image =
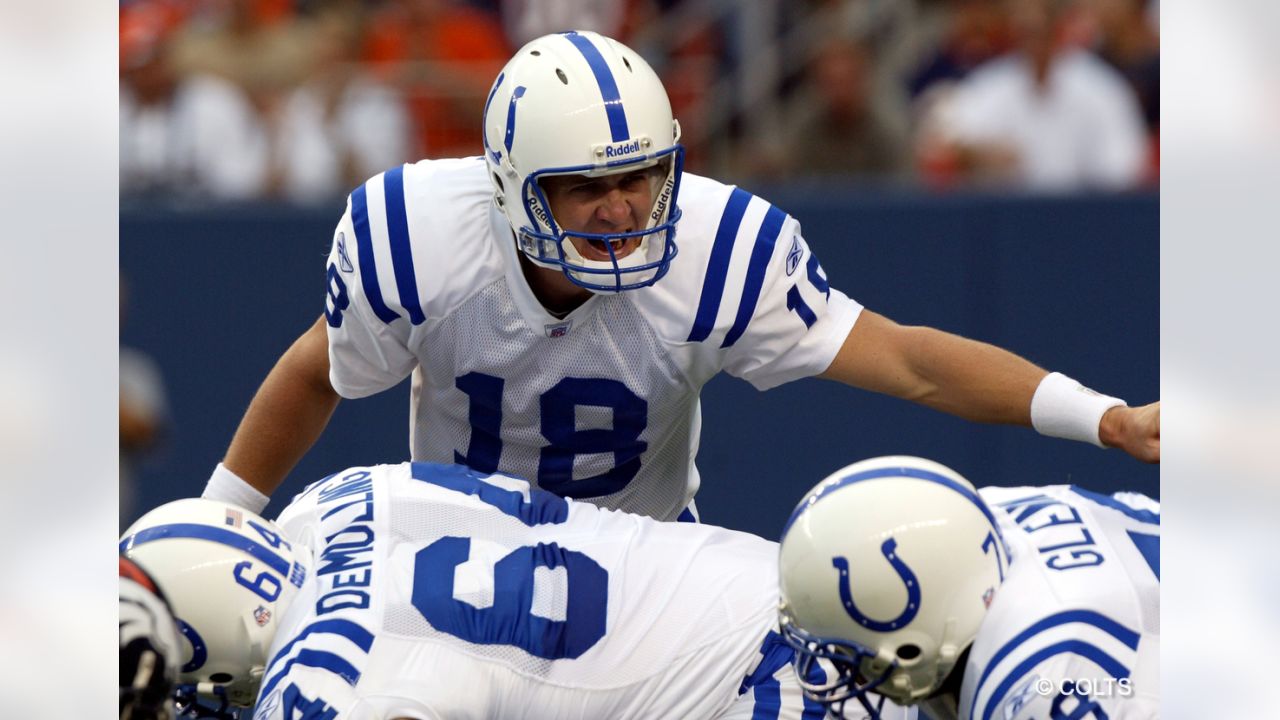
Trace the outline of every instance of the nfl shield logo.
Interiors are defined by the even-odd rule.
[[[547,337],[552,338],[557,338],[566,336],[573,322],[571,321],[566,322],[544,326]]]
[[[254,616],[255,620],[260,627],[264,626],[271,620],[271,612],[263,606],[259,605],[254,611]]]

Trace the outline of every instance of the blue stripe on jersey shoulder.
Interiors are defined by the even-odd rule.
[[[1096,646],[1080,640],[1066,640],[1046,647],[1034,653],[1016,666],[997,686],[984,706],[981,718],[987,720],[992,717],[1000,701],[1017,682],[1023,678],[1026,673],[1048,658],[1058,655],[1070,653],[1086,658],[1098,665],[1115,681],[1130,677],[1130,670],[1120,662]],[[975,690],[974,703],[976,701],[979,688]],[[976,717],[971,712],[969,718]]]
[[[420,325],[426,320],[419,299],[408,224],[403,183],[404,166],[400,165],[384,173],[384,193],[387,224],[394,274],[401,306],[406,310],[412,325]]]
[[[1152,571],[1158,582],[1160,578],[1160,536],[1155,534],[1140,533],[1133,531],[1126,531],[1131,540]]]
[[[600,52],[591,41],[576,32],[571,31],[562,34],[585,58],[599,86],[604,103],[613,143],[629,139],[630,135],[625,110],[616,81],[606,61]]]
[[[1138,645],[1139,634],[1107,616],[1092,610],[1070,610],[1051,615],[1041,619],[1013,637],[991,656],[976,684],[970,710],[970,717],[975,717],[973,714],[979,693],[995,667],[1006,657],[1033,637],[1049,629],[1067,624],[1078,623],[1091,626],[1101,630],[1135,651]],[[1006,693],[1013,682],[1021,675],[1015,671],[1001,685]],[[993,699],[1004,693],[998,692],[992,695]],[[1098,664],[1106,669],[1111,669],[1096,660]],[[1075,652],[1069,649],[1058,652]],[[1085,653],[1078,653],[1087,657],[1093,658]],[[1126,677],[1128,671],[1121,667]],[[1034,667],[1038,662],[1027,667]],[[1113,675],[1118,679],[1120,675]]]
[[[722,343],[720,348],[731,348],[746,330],[758,303],[768,265],[787,214],[771,204],[757,234],[750,259],[742,296],[735,321]]]
[[[353,687],[358,682],[361,674],[352,664],[342,657],[332,652],[308,649],[304,649],[293,658],[287,661],[281,669],[268,682],[264,683],[259,693],[260,698],[268,696],[275,687],[289,672],[294,665],[298,665],[326,670],[336,675]]]
[[[265,674],[269,679],[264,685],[264,690],[259,695],[265,697],[287,672],[287,666],[277,674],[272,672],[280,660],[289,654],[297,644],[312,635],[336,635],[347,639],[367,654],[371,648],[374,638],[372,633],[357,623],[344,619],[331,619],[312,623],[305,628],[288,643],[278,651],[268,664]]]
[[[752,672],[743,679],[738,692],[739,695],[764,682],[780,669],[791,663],[795,655],[795,651],[784,641],[779,633],[771,630],[766,635],[759,650],[761,659]]]
[[[351,214],[356,237],[362,288],[375,315],[385,323],[389,324],[400,317],[397,313],[388,308],[384,301],[378,279],[368,214],[366,185],[361,185],[351,193]]]
[[[1130,506],[1113,497],[1086,490],[1076,486],[1069,486],[1070,491],[1093,502],[1115,510],[1134,520],[1145,523],[1159,525],[1160,521],[1159,514],[1148,510],[1138,509]]]
[[[711,334],[721,303],[734,243],[746,209],[752,197],[750,193],[738,188],[734,188],[723,211],[715,237],[693,326],[688,337],[688,342],[701,342]]]

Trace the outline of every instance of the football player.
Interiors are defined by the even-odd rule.
[[[254,719],[519,718],[742,718],[822,718],[822,706],[804,699],[793,674],[791,650],[777,631],[777,544],[743,533],[697,524],[664,522],[561,498],[509,477],[479,473],[462,466],[408,463],[346,469],[306,488],[274,523],[227,503],[193,498],[158,507],[125,531],[120,551],[147,563],[165,584],[188,639],[182,680],[219,705],[214,714],[257,702]],[[913,711],[891,708],[901,718]]]
[[[979,491],[951,469],[916,457],[886,457],[855,463],[824,479],[796,508],[786,526],[780,552],[781,631],[797,653],[796,667],[808,698],[821,702],[836,717],[876,716],[876,704],[886,697],[905,706],[919,705],[935,720],[1063,718],[1113,720],[1159,717],[1159,505],[1138,494],[1101,495],[1073,486],[986,488]],[[816,683],[814,667],[828,670]]]
[[[723,371],[765,389],[812,375],[912,400],[977,421],[1031,425],[1042,433],[1121,448],[1146,461],[1159,461],[1159,403],[1133,409],[998,348],[928,328],[900,326],[835,290],[791,215],[739,188],[683,171],[684,151],[664,86],[640,54],[614,40],[589,32],[567,32],[538,38],[519,50],[494,81],[483,116],[484,157],[431,160],[389,169],[353,191],[334,233],[327,269],[328,296],[324,315],[287,350],[258,392],[203,495],[260,511],[283,478],[321,434],[340,398],[359,398],[393,387],[412,374],[411,458],[467,465],[478,471],[511,473],[553,493],[665,519],[695,519],[701,387]]]

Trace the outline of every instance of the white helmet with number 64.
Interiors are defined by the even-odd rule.
[[[295,552],[276,525],[247,510],[209,499],[192,498],[175,501],[150,511],[131,526],[120,539],[119,549],[124,555],[144,565],[164,590],[183,638],[179,689],[230,705],[249,706],[255,701],[277,625],[308,573],[307,558]]]

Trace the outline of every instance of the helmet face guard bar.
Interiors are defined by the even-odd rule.
[[[844,718],[844,705],[849,699],[857,700],[866,711],[870,720],[880,720],[885,697],[880,695],[877,702],[867,694],[887,680],[897,666],[896,660],[877,677],[866,681],[859,670],[863,660],[875,658],[876,652],[852,642],[815,637],[797,627],[784,616],[781,623],[781,633],[785,642],[796,652],[794,666],[798,681],[805,695],[826,708],[831,717]],[[836,669],[837,676],[820,684],[809,680],[818,671],[826,674],[819,666],[819,661],[825,661]]]
[[[677,252],[675,241],[676,225],[683,214],[676,204],[682,176],[684,147],[677,143],[669,148],[640,157],[610,162],[604,165],[588,165],[548,168],[531,173],[524,180],[521,197],[534,199],[524,203],[529,223],[519,229],[518,241],[521,250],[540,262],[559,267],[567,278],[575,284],[596,292],[619,292],[652,285],[664,276]],[[549,203],[539,181],[543,176],[576,174],[594,177],[623,172],[632,167],[642,168],[657,164],[668,156],[672,164],[649,210],[650,227],[622,233],[606,234],[580,232],[561,229],[553,217]],[[601,243],[611,258],[597,266],[578,264],[566,256],[565,243],[572,243],[574,238]],[[642,245],[632,252],[647,252],[640,264],[624,266],[615,253],[612,243],[638,237]],[[550,228],[550,232],[538,231],[540,224]],[[645,247],[646,240],[657,243],[656,247]]]

